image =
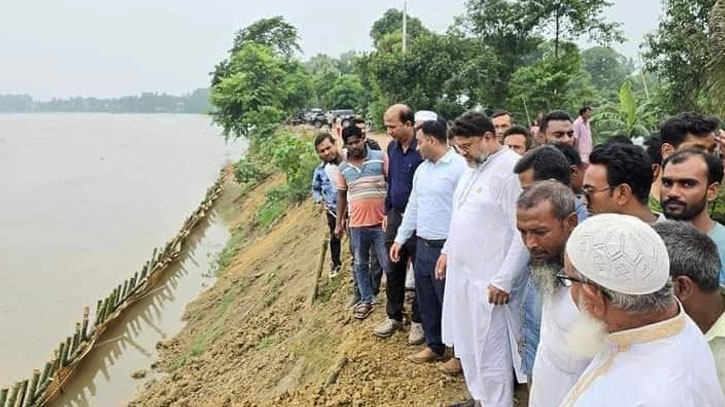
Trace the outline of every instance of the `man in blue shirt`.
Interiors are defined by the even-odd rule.
[[[522,187],[526,189],[537,181],[553,179],[573,189],[571,183],[570,161],[564,153],[556,146],[544,145],[535,148],[524,155],[514,168],[514,172],[518,174]],[[539,292],[532,278],[530,278],[526,286],[523,304],[523,335],[522,370],[530,379],[533,371],[533,366],[539,342],[542,310],[542,300]],[[584,222],[588,215],[586,205],[578,198],[575,202],[575,211],[577,215],[578,223]]]
[[[326,214],[328,226],[330,233],[330,252],[332,264],[330,272],[330,277],[334,277],[338,275],[341,265],[341,246],[340,239],[334,234],[337,215],[337,178],[339,175],[339,170],[338,166],[342,160],[342,153],[336,145],[334,140],[329,133],[319,133],[314,140],[314,145],[317,153],[322,162],[316,167],[313,175],[312,188],[312,193],[314,202],[322,205]]]
[[[408,240],[417,234],[416,251],[414,265],[416,294],[427,347],[408,358],[415,363],[425,363],[440,360],[446,350],[441,338],[441,315],[445,282],[435,278],[435,266],[448,234],[454,192],[457,184],[466,167],[465,160],[447,145],[447,125],[445,120],[425,121],[416,134],[417,147],[420,154],[425,160],[415,172],[411,192],[402,221],[390,251],[391,260],[395,262],[400,260],[400,253]]]
[[[700,149],[685,149],[678,151],[671,155],[663,162],[660,195],[660,200],[664,215],[668,219],[688,221],[696,228],[710,237],[717,245],[721,261],[721,269],[719,279],[721,285],[725,285],[725,227],[719,223],[711,219],[708,212],[708,203],[715,199],[718,195],[723,174],[723,165],[720,159]]]
[[[384,113],[384,121],[388,135],[393,139],[388,145],[387,152],[389,163],[389,174],[387,194],[385,203],[386,219],[384,226],[386,230],[386,242],[388,251],[392,245],[402,219],[412,187],[414,173],[423,160],[417,150],[414,128],[415,118],[414,113],[407,105],[393,105]],[[389,263],[389,267],[386,271],[387,282],[386,289],[387,303],[386,307],[387,317],[374,331],[375,335],[383,338],[391,336],[394,332],[402,328],[405,293],[405,282],[409,259],[413,262],[415,255],[415,240],[411,238],[400,252],[398,261]],[[417,304],[414,299],[411,320],[411,328],[408,340],[409,344],[419,344],[425,341]]]

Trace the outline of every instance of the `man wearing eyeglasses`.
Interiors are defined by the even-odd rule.
[[[477,405],[488,407],[511,407],[513,403],[513,359],[520,320],[521,291],[526,278],[527,251],[516,228],[516,201],[521,191],[520,181],[512,169],[520,157],[509,149],[503,147],[497,140],[493,123],[483,112],[471,110],[458,117],[452,125],[450,131],[468,166],[459,181],[454,193],[449,234],[436,266],[436,278],[446,279],[442,316],[442,335],[444,343],[453,347],[462,364],[467,387]]]
[[[588,219],[574,229],[566,244],[564,274],[557,275],[570,286],[570,293],[580,312],[567,338],[568,351],[584,356],[594,356],[592,361],[558,407],[663,406],[725,406],[725,399],[718,381],[713,356],[703,335],[675,297],[670,276],[670,263],[666,245],[652,227],[636,217],[618,214],[602,214]]]
[[[632,215],[647,223],[652,224],[658,220],[658,216],[651,211],[648,206],[649,193],[653,178],[650,159],[647,153],[640,147],[629,144],[619,143],[612,143],[595,148],[589,156],[590,165],[586,170],[582,189],[590,214],[613,213]]]
[[[563,254],[566,241],[578,222],[575,208],[576,198],[570,188],[558,181],[553,180],[537,181],[522,192],[517,203],[517,227],[530,254],[529,271],[534,284],[543,299],[539,344],[534,363],[529,403],[529,407],[558,406],[592,359],[574,356],[569,350],[566,343],[566,335],[578,313],[567,287],[561,284],[555,275],[563,268]]]

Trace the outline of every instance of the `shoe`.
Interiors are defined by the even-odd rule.
[[[357,305],[353,311],[353,315],[356,319],[363,320],[367,318],[373,310],[374,309],[372,304],[370,303],[366,303],[362,302]]]
[[[379,337],[384,338],[390,337],[395,331],[402,329],[402,322],[390,318],[386,318],[383,322],[374,329],[374,334]]]
[[[340,265],[333,265],[328,275],[330,279],[333,279],[339,275],[341,267]]]
[[[426,347],[419,352],[412,355],[408,356],[408,359],[414,363],[418,364],[422,364],[440,361],[442,359],[442,355],[436,354],[430,347]]]
[[[412,322],[411,325],[408,337],[408,345],[419,345],[424,343],[425,339],[423,328],[421,323]]]
[[[357,305],[359,304],[361,300],[359,296],[355,295],[352,295],[348,300],[345,305],[345,309],[352,309]]]
[[[446,362],[438,366],[438,370],[447,375],[452,376],[457,376],[462,374],[462,368],[460,360],[456,358],[451,358]]]

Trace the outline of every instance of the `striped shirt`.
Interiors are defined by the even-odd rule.
[[[350,218],[349,227],[363,227],[380,225],[385,215],[385,200],[387,188],[386,180],[388,175],[388,159],[385,153],[366,148],[366,156],[360,168],[347,161],[342,162],[339,167],[340,175],[338,185],[338,190],[347,191]]]

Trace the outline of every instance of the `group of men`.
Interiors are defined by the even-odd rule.
[[[336,147],[334,138],[321,133],[314,142],[322,163],[316,172],[313,188],[316,199],[328,209],[332,246],[349,229],[354,261],[355,298],[353,316],[364,320],[373,309],[381,279],[370,269],[371,252],[386,274],[386,318],[373,333],[386,338],[402,328],[407,264],[412,261],[416,292],[409,343],[426,342],[423,350],[408,357],[416,364],[440,361],[449,347],[455,355],[446,364],[460,363],[471,399],[457,405],[496,407],[513,405],[514,381],[529,383],[529,406],[725,406],[721,384],[725,382],[725,299],[720,288],[725,279],[725,228],[710,217],[709,204],[717,198],[723,176],[722,139],[717,119],[694,113],[677,114],[662,125],[658,136],[640,147],[627,138],[615,139],[594,147],[589,120],[593,109],[584,107],[575,121],[564,111],[549,112],[533,131],[514,125],[510,114],[496,111],[491,117],[472,109],[449,123],[429,111],[415,113],[405,105],[394,105],[385,113],[384,122],[391,139],[386,153],[366,147],[364,130],[354,125],[342,130],[343,150]]]

